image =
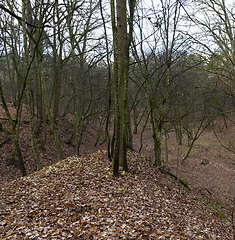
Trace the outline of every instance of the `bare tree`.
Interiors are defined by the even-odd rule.
[[[114,0],[110,1],[111,5],[111,14],[112,24],[113,38],[114,60],[114,74],[115,96],[115,144],[113,176],[119,176],[119,165],[122,165],[124,170],[126,171],[128,170],[126,153],[127,149],[127,124],[128,119],[127,112],[128,91],[129,69],[129,49],[132,38],[134,9],[135,5],[134,1],[132,0],[128,2],[129,9],[129,22],[128,22],[127,17],[127,0],[116,0],[116,9],[115,6]],[[129,32],[127,26],[129,24]]]

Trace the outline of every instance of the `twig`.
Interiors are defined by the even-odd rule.
[[[179,148],[178,146],[177,157],[177,167],[176,171],[177,181],[179,181],[179,177],[177,176],[179,176],[178,172],[179,168]]]
[[[184,186],[188,189],[189,189],[189,186],[181,179],[180,178],[169,171],[163,166],[158,166],[159,170],[163,173],[167,174],[174,178],[174,179],[178,181]]]
[[[211,192],[206,188],[201,189],[198,191],[202,192],[200,191],[205,190],[212,196]]]

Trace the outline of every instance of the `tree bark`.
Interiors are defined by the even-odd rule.
[[[32,22],[31,14],[31,10],[30,1],[28,0],[27,2],[23,0],[22,9],[22,17],[23,37],[24,44],[25,58],[25,63],[24,78],[26,82],[27,96],[29,111],[29,122],[31,137],[32,149],[34,154],[35,160],[36,158],[37,170],[43,169],[42,168],[42,164],[41,160],[40,155],[37,148],[35,132],[34,127],[34,112],[33,99],[31,86],[30,75],[29,76],[30,71],[30,67],[32,63],[34,60],[35,54],[31,53],[32,55],[31,63],[29,62],[29,58],[30,52],[29,54],[29,49],[33,50],[32,41],[30,41],[29,47],[28,44],[27,29],[25,21],[26,19],[26,8],[27,10],[27,14],[29,14],[28,19]],[[31,27],[28,27],[28,31],[30,34],[31,30]]]
[[[114,90],[115,110],[114,131],[114,137],[113,135],[114,145],[114,153],[113,176],[118,178],[119,174],[119,161],[120,141],[120,104],[119,91],[119,87],[118,74],[119,76],[118,70],[119,72],[118,65],[118,35],[117,31],[116,18],[115,5],[114,0],[110,0],[111,16],[112,29],[113,37],[113,44],[114,64]]]
[[[2,85],[0,79],[0,96],[2,103],[4,109],[7,116],[9,122],[11,126],[13,135],[14,148],[18,155],[19,162],[19,166],[22,176],[26,176],[27,174],[26,169],[24,165],[23,157],[21,152],[18,140],[18,135],[16,129],[17,123],[14,124],[14,123],[10,115],[9,111],[7,107],[3,93]]]

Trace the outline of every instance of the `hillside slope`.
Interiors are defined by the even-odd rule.
[[[13,166],[18,164],[18,157],[16,156],[14,161],[14,165],[10,162],[14,146],[13,141],[12,130],[2,106],[0,106],[0,121],[2,125],[10,134],[7,134],[0,130],[0,185],[15,179],[21,177],[21,173],[18,167]],[[35,172],[37,168],[35,158],[32,150],[31,135],[29,125],[28,114],[24,107],[22,111],[19,135],[19,143],[23,157],[27,173],[29,174]],[[74,130],[75,118],[72,114],[67,114],[66,117],[59,117],[56,124],[57,133],[58,133],[65,158],[76,154],[76,143],[74,139],[70,145],[68,142]],[[49,123],[47,123],[47,132],[46,143],[43,148],[40,148],[44,134],[42,130],[36,136],[36,140],[42,163],[45,167],[56,163],[60,159],[55,140],[50,128]],[[84,155],[90,153],[100,150],[107,149],[106,144],[100,145],[100,141],[95,148],[94,144],[96,141],[98,131],[98,127],[90,122],[86,127],[84,131],[80,148],[80,155]],[[13,107],[8,107],[12,118],[14,121],[16,114],[16,109]],[[103,141],[105,134],[101,134],[101,141]],[[35,126],[37,120],[35,116]]]
[[[117,179],[112,177],[112,165],[108,160],[105,151],[99,151],[93,154],[82,157],[70,157],[27,177],[18,179],[0,186],[0,239],[124,239],[232,239],[232,230],[229,222],[225,222],[202,206],[195,196],[188,193],[177,184],[170,181],[168,177],[162,173],[148,161],[135,152],[128,152],[129,173],[121,172],[121,177]]]

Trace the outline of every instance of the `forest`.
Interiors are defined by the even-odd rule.
[[[206,131],[210,132],[221,148],[234,159],[235,143],[232,132],[235,126],[234,110],[235,86],[234,82],[235,64],[234,2],[222,0],[101,0],[97,1],[91,0],[25,0],[19,1],[5,0],[0,3],[0,137],[0,157],[2,172],[5,164],[11,165],[20,170],[21,177],[29,176],[33,171],[25,166],[27,149],[24,148],[25,128],[30,134],[31,161],[35,163],[36,169],[44,178],[51,174],[55,177],[63,173],[56,173],[55,169],[46,170],[42,152],[51,141],[55,142],[58,159],[52,163],[63,160],[68,162],[66,166],[73,165],[82,154],[81,147],[84,142],[89,142],[86,137],[91,128],[95,128],[93,142],[89,144],[103,149],[93,158],[101,160],[97,168],[109,163],[104,176],[112,176],[112,183],[123,177],[132,178],[128,174],[138,174],[139,170],[133,167],[133,160],[129,155],[133,154],[135,136],[139,135],[137,152],[145,159],[143,152],[145,147],[143,143],[147,130],[151,138],[152,154],[150,172],[159,171],[164,174],[168,174],[187,188],[187,182],[166,169],[172,149],[170,140],[173,136],[177,144],[175,151],[185,144],[184,153],[177,160],[177,166],[186,163],[195,150],[194,146]],[[112,239],[123,239],[158,239],[153,231],[148,229],[141,233],[129,231],[112,235]],[[74,196],[69,198],[66,206],[71,214],[69,221],[79,221],[73,217],[96,209],[85,204],[78,207]],[[109,239],[101,235],[78,238],[72,232],[61,239],[67,239],[70,234],[72,239]],[[231,229],[218,238],[214,235],[203,235],[205,239],[229,239]],[[118,192],[132,191],[125,184],[119,187]],[[140,186],[148,185],[142,175]],[[106,196],[100,200],[103,204],[110,199]],[[209,164],[208,160],[200,156],[203,164]],[[198,235],[179,235],[195,239]],[[75,157],[68,160],[68,152]],[[168,239],[171,233],[167,233],[163,239]],[[2,192],[14,191],[9,187]],[[6,221],[2,220],[0,225],[6,226]],[[62,138],[66,138],[66,145],[62,143]],[[8,155],[6,162],[4,158],[6,150]],[[146,238],[149,234],[153,234],[153,238]],[[73,152],[66,146],[73,146]],[[58,219],[52,220],[59,225]],[[170,239],[178,239],[175,235]],[[9,239],[5,234],[3,239]]]
[[[234,96],[233,83],[234,45],[233,22],[233,9],[223,1],[188,2],[174,1],[161,1],[157,3],[132,1],[127,4],[123,1],[112,2],[77,1],[57,2],[23,1],[22,4],[7,1],[1,7],[1,50],[0,67],[1,84],[0,91],[2,105],[12,129],[11,131],[14,141],[13,157],[17,152],[23,176],[25,172],[18,142],[22,108],[27,108],[33,150],[39,171],[42,166],[35,138],[40,132],[44,132],[40,145],[41,149],[46,143],[47,120],[55,139],[60,158],[63,159],[63,154],[56,128],[56,119],[69,113],[75,116],[74,129],[68,141],[76,141],[76,154],[79,155],[79,148],[84,130],[89,123],[94,122],[106,131],[109,157],[114,156],[116,163],[113,174],[117,173],[118,165],[124,165],[127,170],[126,149],[132,146],[132,133],[136,133],[140,122],[144,122],[143,127],[138,130],[143,131],[148,122],[151,127],[154,144],[155,164],[161,166],[161,136],[174,130],[178,141],[181,145],[182,133],[187,132],[190,147],[205,128],[215,122],[214,120],[219,117],[223,119],[224,123],[233,121],[232,117]],[[17,110],[16,120],[9,113],[7,103],[12,103]],[[224,146],[233,152],[234,148],[232,143],[228,144]],[[120,30],[117,26],[123,26]]]

